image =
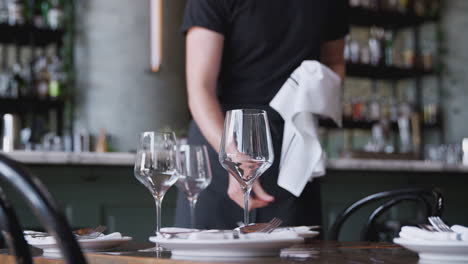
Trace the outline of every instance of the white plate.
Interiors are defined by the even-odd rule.
[[[131,240],[131,237],[124,237],[117,239],[86,239],[88,240],[83,239],[78,241],[81,248],[84,251],[90,252],[91,251],[99,251],[108,250],[119,246]],[[56,243],[33,243],[29,242],[29,244],[35,247],[42,249],[46,253],[55,253],[61,251],[57,247]]]
[[[280,231],[287,230],[293,231],[297,233],[297,235],[303,238],[313,238],[319,235],[320,233],[321,232],[312,230],[304,231],[300,229],[302,228],[291,227],[287,227],[283,228],[277,228],[276,231]]]
[[[213,257],[218,258],[228,257],[230,258],[234,257],[239,258],[275,256],[279,255],[279,250],[299,243],[303,243],[303,238],[299,237],[295,238],[288,238],[282,239],[276,238],[264,239],[250,239],[202,240],[170,239],[159,237],[151,237],[148,239],[152,242],[158,243],[165,248],[171,250],[173,256]]]
[[[395,238],[394,243],[398,244],[408,249],[418,253],[421,260],[431,261],[444,263],[440,261],[460,261],[468,264],[468,241],[434,241],[412,240],[400,238]]]

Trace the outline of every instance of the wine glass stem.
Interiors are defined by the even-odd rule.
[[[196,216],[195,211],[197,200],[197,198],[195,197],[191,197],[193,198],[189,199],[190,209],[190,214],[191,220],[190,225],[192,229],[195,228],[195,218]]]
[[[161,206],[162,198],[159,198],[155,197],[156,211],[156,235],[158,235],[160,231],[161,223]]]
[[[249,223],[249,209],[248,205],[249,203],[250,193],[252,188],[250,185],[249,187],[243,188],[244,194],[244,224],[246,227]]]

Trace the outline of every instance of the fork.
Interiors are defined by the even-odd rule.
[[[98,237],[108,228],[105,226],[100,225],[95,228],[88,231],[84,234],[81,235],[76,233],[76,230],[74,233],[75,236],[80,239],[93,239]]]
[[[428,219],[431,224],[437,231],[442,232],[455,232],[446,224],[445,224],[441,218],[437,216],[430,216],[432,217],[428,217]]]
[[[270,233],[275,230],[275,229],[281,225],[282,221],[281,219],[274,217],[269,223],[269,225],[266,225],[260,232],[266,233]]]
[[[275,229],[281,225],[282,221],[281,219],[274,217],[270,222],[266,223],[261,223],[240,227],[233,229],[238,231],[242,234],[252,233],[255,232],[270,233]]]

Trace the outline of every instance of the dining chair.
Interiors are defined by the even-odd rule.
[[[404,202],[414,202],[419,205],[421,209],[425,212],[426,218],[430,216],[441,216],[444,208],[444,198],[442,192],[437,188],[428,189],[424,188],[408,188],[381,192],[372,194],[353,203],[339,214],[330,230],[330,240],[338,240],[341,229],[345,222],[354,214],[364,207],[377,204],[377,206],[369,216],[362,229],[361,236],[361,241],[378,241],[378,232],[377,221],[379,217],[392,208]]]
[[[65,262],[69,264],[86,264],[86,261],[68,223],[68,222],[50,193],[37,177],[21,164],[1,154],[0,155],[0,179],[11,185],[13,189],[19,193],[29,206],[49,234],[53,236],[57,243]]]
[[[18,218],[10,202],[1,188],[0,189],[0,228],[1,232],[0,237],[1,239],[0,248],[9,247],[13,251],[13,255],[16,255],[17,263],[26,264],[31,264],[33,263],[29,249],[28,243],[26,241],[23,235],[23,231],[19,223]]]

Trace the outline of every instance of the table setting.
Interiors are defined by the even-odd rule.
[[[399,237],[394,239],[394,243],[402,246],[414,252],[418,253],[420,260],[425,263],[445,263],[450,262],[468,263],[468,227],[457,225],[448,226],[440,217],[429,217],[428,222],[429,220],[430,225],[410,226],[403,226],[399,234]]]
[[[99,226],[95,228],[88,228],[75,230],[73,233],[81,248],[85,252],[107,251],[123,245],[132,240],[133,237],[125,236],[118,232],[113,232],[108,234],[104,234],[106,227],[104,226]],[[47,233],[28,230],[24,230],[24,239],[32,246],[43,250],[44,255],[51,254],[58,254],[60,251],[54,237]]]
[[[144,250],[157,252],[170,251],[175,256],[257,257],[262,256],[279,256],[280,249],[299,243],[304,243],[304,239],[310,239],[319,235],[318,227],[305,226],[287,227],[280,227],[282,220],[274,217],[269,223],[251,223],[249,217],[249,211],[245,208],[243,220],[238,228],[231,230],[195,230],[195,211],[198,195],[209,186],[212,176],[206,145],[197,145],[179,144],[174,132],[162,132],[148,131],[141,133],[135,161],[134,177],[150,191],[155,201],[156,209],[156,228],[155,235],[148,238],[156,247]],[[273,163],[274,157],[269,125],[266,111],[254,109],[235,109],[227,112],[219,153],[219,161],[229,174],[236,179],[244,193],[244,207],[249,209],[249,199],[253,184]],[[185,194],[190,206],[190,228],[181,228],[171,227],[161,228],[161,206],[165,193],[174,185]]]

